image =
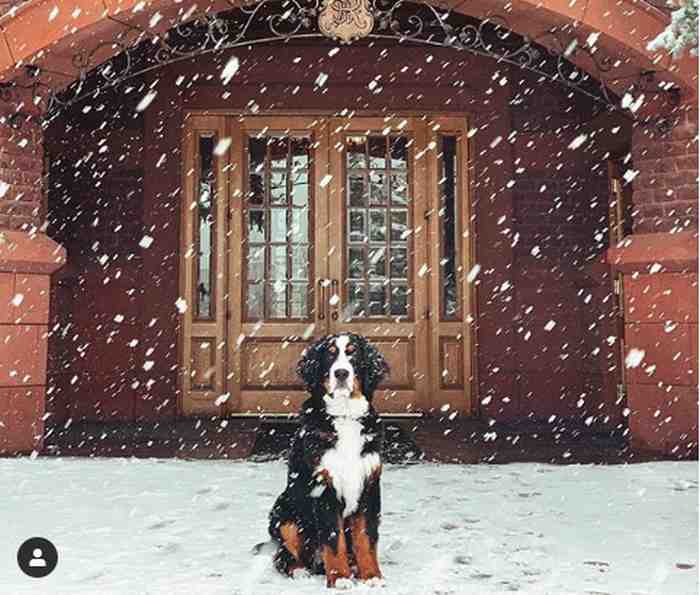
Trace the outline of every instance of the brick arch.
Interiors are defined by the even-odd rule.
[[[0,21],[0,79],[11,80],[21,65],[35,63],[56,72],[75,72],[69,58],[79,48],[104,43],[98,62],[104,61],[120,50],[109,46],[123,29],[114,19],[141,24],[156,33],[164,32],[179,20],[188,8],[165,0],[73,0],[63,3],[58,11],[54,0],[32,0],[7,12]],[[685,101],[692,101],[697,94],[697,59],[688,57],[674,63],[661,53],[651,53],[645,47],[667,24],[669,17],[644,1],[628,0],[612,3],[607,0],[591,0],[575,4],[568,0],[512,0],[506,18],[517,33],[535,36],[550,28],[575,27],[576,36],[584,41],[590,33],[600,33],[596,46],[604,53],[621,59],[620,76],[627,74],[624,80],[611,83],[612,90],[628,85],[631,67],[658,69],[660,64],[669,65],[661,77],[680,87]],[[495,0],[461,3],[453,9],[468,16],[483,19],[492,14],[504,14],[503,4]],[[223,0],[210,0],[200,8],[214,12],[232,9],[234,3]],[[584,54],[572,60],[595,76]],[[69,78],[57,76],[52,84],[61,86],[71,82]],[[152,18],[157,14],[162,16],[154,26]],[[634,27],[629,25],[634,18]]]

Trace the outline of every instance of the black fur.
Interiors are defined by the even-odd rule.
[[[269,533],[278,546],[274,564],[282,572],[287,574],[301,565],[284,547],[280,529],[287,522],[294,522],[299,528],[303,543],[301,564],[312,573],[323,573],[324,569],[320,559],[320,549],[327,544],[337,552],[338,541],[337,520],[345,505],[330,484],[318,497],[312,497],[311,491],[319,485],[317,475],[319,465],[324,453],[336,444],[337,436],[332,417],[326,411],[324,397],[325,391],[324,384],[335,357],[329,350],[335,337],[325,337],[307,348],[296,369],[311,396],[302,405],[299,428],[294,436],[288,460],[288,475],[286,488],[276,501],[270,513]],[[367,414],[359,420],[366,440],[361,454],[381,453],[384,432],[382,422],[372,405],[373,392],[389,371],[383,356],[363,336],[349,335],[355,350],[351,357],[351,363],[369,405]],[[370,541],[376,548],[381,508],[379,475],[367,481],[355,514],[364,514]],[[346,529],[346,538],[351,553],[351,533]]]

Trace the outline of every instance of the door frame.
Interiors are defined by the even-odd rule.
[[[223,122],[223,131],[232,141],[224,154],[216,157],[217,185],[219,192],[218,211],[224,210],[225,216],[217,218],[217,234],[220,239],[215,248],[216,278],[229,279],[225,295],[217,290],[217,324],[221,331],[232,337],[233,317],[230,301],[233,297],[228,264],[237,252],[241,258],[240,244],[233,240],[237,220],[241,212],[240,197],[231,197],[233,184],[230,173],[231,149],[236,143],[230,123],[230,118],[280,118],[297,119],[338,117],[338,111],[310,109],[291,110],[287,109],[262,110],[255,112],[237,109],[192,109],[184,111],[181,145],[183,158],[181,163],[182,195],[179,212],[180,242],[178,249],[178,284],[181,296],[187,295],[188,283],[192,282],[192,266],[184,266],[183,249],[191,235],[194,222],[189,209],[194,197],[192,185],[193,176],[187,170],[187,163],[194,164],[195,149],[191,134],[200,118]],[[455,409],[464,415],[478,415],[477,340],[476,325],[478,318],[476,284],[466,282],[466,274],[473,269],[476,258],[477,221],[473,207],[474,183],[472,168],[473,144],[468,133],[471,119],[468,113],[453,111],[427,111],[397,110],[391,116],[426,120],[430,123],[428,145],[440,132],[439,120],[461,121],[464,138],[459,139],[462,147],[459,162],[462,174],[457,204],[462,225],[463,245],[462,253],[463,361],[463,375],[462,406]],[[236,372],[227,347],[221,350],[221,361],[216,360],[217,381],[214,387],[193,404],[189,393],[191,389],[188,378],[192,372],[188,361],[191,352],[192,322],[187,320],[187,312],[178,315],[178,413],[184,416],[201,414],[226,416],[271,415],[262,413],[235,411],[238,398],[232,394],[224,400],[218,398],[223,394],[232,392],[230,388]],[[428,299],[431,307],[429,365],[433,369],[441,363],[432,359],[442,357],[443,346],[433,319],[440,320],[440,305],[432,302],[437,284],[432,281],[434,245],[428,245],[425,250],[429,260]],[[439,217],[431,217],[432,202],[439,193],[427,186],[422,189],[430,203],[424,216],[428,227],[426,238],[429,244],[434,236]],[[438,410],[441,404],[439,381],[441,374],[435,373],[430,385],[429,405],[421,411]],[[435,184],[438,178],[438,158],[434,146],[427,153],[430,157],[426,162],[426,184]],[[327,245],[327,240],[318,237],[322,230],[314,228],[314,254],[326,254],[319,248]],[[387,114],[373,110],[353,112],[356,118],[385,118]],[[327,203],[314,193],[314,209],[325,208]],[[325,175],[320,168],[315,168],[314,181]],[[414,311],[414,324],[418,323],[420,312]],[[414,226],[422,215],[414,212]],[[437,352],[434,344],[436,331],[438,336]],[[325,168],[331,165],[326,157]],[[319,298],[314,296],[314,306]],[[238,232],[242,231],[239,221]]]

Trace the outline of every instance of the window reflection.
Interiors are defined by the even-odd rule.
[[[311,265],[310,260],[310,219],[311,137],[272,134],[248,139],[249,171],[248,177],[245,251],[247,266],[245,293],[246,315],[247,320],[282,319],[309,319]]]
[[[198,153],[199,157],[199,167],[197,187],[197,235],[196,239],[197,251],[195,278],[196,290],[195,313],[198,319],[213,319],[213,257],[215,214],[215,197],[214,144],[214,135],[204,135],[199,137]]]
[[[457,156],[456,152],[457,140],[455,136],[441,136],[442,151],[441,162],[442,169],[440,181],[441,208],[439,212],[441,225],[441,263],[442,315],[446,318],[454,318],[458,316],[457,252],[456,235],[456,209],[455,205],[458,173],[457,168]]]
[[[408,165],[408,140],[402,136],[368,135],[351,135],[346,139],[346,187],[347,191],[346,242],[346,281],[350,317],[359,318],[408,315],[409,303],[408,276],[408,259],[410,236]]]

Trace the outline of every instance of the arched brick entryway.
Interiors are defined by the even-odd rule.
[[[694,244],[696,224],[697,194],[692,193],[690,180],[697,176],[694,139],[697,113],[689,110],[682,125],[663,136],[664,148],[675,157],[669,160],[659,153],[658,131],[639,128],[634,141],[635,166],[645,186],[664,185],[658,194],[650,190],[636,195],[635,232],[631,245],[610,251],[610,263],[629,275],[627,298],[629,305],[628,333],[634,333],[647,353],[660,352],[658,366],[665,349],[661,332],[669,322],[680,323],[691,344],[697,332],[697,305],[684,312],[675,301],[657,317],[652,303],[647,306],[649,313],[640,310],[638,292],[645,296],[651,283],[660,296],[670,291],[690,300],[696,279],[687,271],[697,269]],[[55,15],[52,3],[29,2],[5,18],[5,77],[13,78],[16,62],[35,62],[50,70],[61,71],[72,51],[83,42],[93,46],[112,37],[121,29],[109,16],[148,23],[156,12],[164,16],[156,27],[168,28],[172,22],[166,3],[106,2],[103,8],[88,2],[61,9]],[[635,8],[634,18],[640,22],[632,34],[629,24],[629,5],[589,4],[585,11],[564,2],[553,2],[541,7],[525,2],[514,4],[510,17],[520,33],[539,32],[550,26],[578,26],[581,35],[601,31],[600,47],[623,56],[622,63],[640,68],[648,66],[653,58],[645,50],[646,43],[664,23],[663,16],[650,7]],[[0,225],[17,231],[4,233],[11,256],[4,257],[0,270],[12,271],[12,278],[6,276],[5,291],[13,301],[20,292],[24,296],[17,308],[28,307],[30,291],[19,292],[17,273],[33,272],[21,256],[34,241],[32,235],[42,238],[41,231],[30,229],[41,222],[42,210],[40,195],[34,195],[23,186],[40,188],[39,177],[41,129],[26,128],[9,134],[5,143],[9,169],[22,170],[8,179],[6,193],[0,200]],[[641,374],[632,379],[630,397],[634,436],[650,447],[672,449],[697,422],[686,415],[694,409],[693,385],[697,383],[692,370],[686,370],[687,384],[672,374],[661,388]],[[9,355],[0,382],[13,396],[5,410],[4,425],[15,429],[6,435],[6,450],[26,450],[35,436],[41,436],[43,405],[41,390],[45,383],[43,319],[37,319],[37,348],[25,358],[12,351],[12,335],[23,322],[20,316],[3,320]],[[696,83],[692,76],[693,60],[685,59],[663,75],[680,87],[685,100],[692,99]],[[15,421],[17,385],[31,404],[24,427]],[[60,263],[60,248],[49,248],[44,268],[37,270],[43,284],[52,265]],[[485,16],[493,8],[486,2],[472,8],[471,16]],[[48,295],[44,288],[35,291],[46,312]],[[34,22],[49,23],[40,35],[31,34]],[[99,55],[100,61],[108,58],[113,50],[108,44]],[[65,85],[70,79],[53,77],[56,86]],[[211,10],[230,8],[230,4],[211,4]],[[695,215],[695,223],[688,226],[684,220]],[[499,373],[500,365],[492,362],[491,369]],[[513,215],[508,209],[496,219]],[[669,237],[678,244],[677,250],[669,242]],[[674,231],[672,237],[660,232]],[[670,416],[674,423],[663,421]]]

